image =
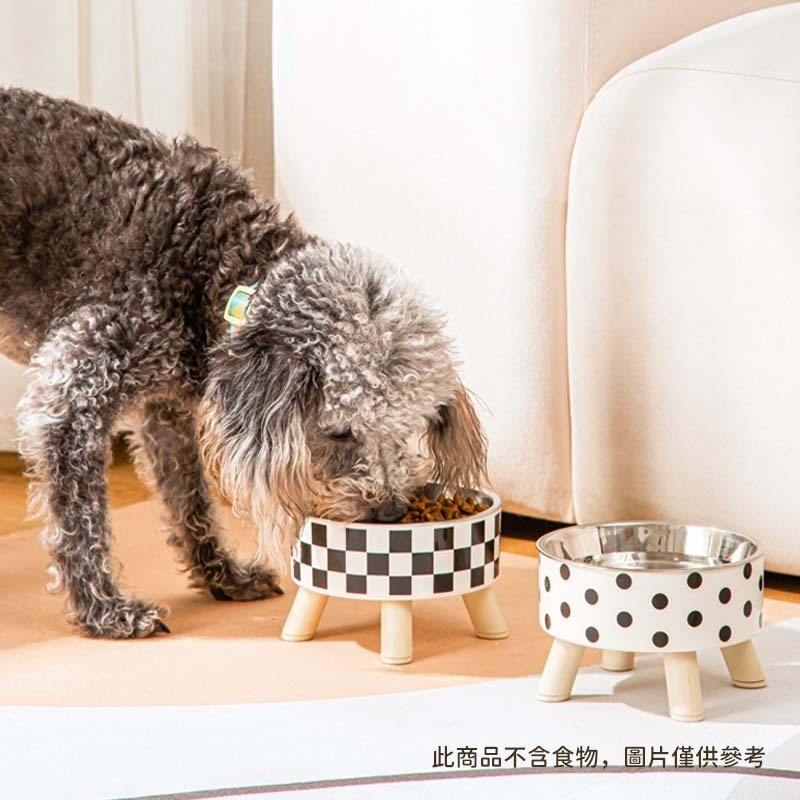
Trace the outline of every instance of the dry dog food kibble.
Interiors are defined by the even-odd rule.
[[[489,509],[488,505],[478,502],[474,496],[468,496],[462,499],[457,492],[451,499],[443,494],[432,500],[423,495],[415,495],[410,498],[407,513],[400,522],[407,523],[445,521],[474,515]]]

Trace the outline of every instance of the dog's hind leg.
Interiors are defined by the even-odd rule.
[[[171,520],[170,543],[177,547],[189,573],[191,585],[197,588],[207,588],[217,600],[254,600],[282,593],[274,572],[257,563],[240,564],[229,555],[221,544],[212,501],[198,450],[193,411],[168,398],[160,398],[146,402],[137,445],[137,458],[144,454],[151,473],[150,477],[166,504]]]
[[[104,306],[83,308],[52,333],[33,359],[33,375],[20,405],[21,452],[29,461],[34,480],[31,496],[33,510],[39,512],[46,524],[42,540],[52,557],[50,590],[67,589],[69,619],[88,636],[110,638],[134,638],[169,631],[161,618],[168,610],[123,593],[117,583],[118,569],[111,558],[105,470],[110,457],[110,430],[118,409],[128,401],[143,378],[130,329],[114,310]]]

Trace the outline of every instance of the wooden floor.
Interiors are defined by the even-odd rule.
[[[21,460],[15,453],[0,453],[0,535],[26,529],[38,528],[40,524],[27,518],[26,512],[27,482]],[[112,508],[118,508],[147,499],[151,494],[138,480],[125,448],[115,446],[113,462],[109,470],[109,499]],[[800,578],[767,572],[766,595],[774,599],[800,603]],[[536,556],[535,542],[531,539],[504,535],[502,547],[504,551],[530,556]]]

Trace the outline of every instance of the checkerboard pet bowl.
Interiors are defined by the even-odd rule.
[[[635,653],[663,653],[671,716],[682,721],[695,721],[704,718],[696,655],[699,649],[720,647],[735,686],[758,689],[766,684],[751,638],[762,628],[764,552],[754,541],[742,535],[710,527],[654,522],[628,522],[565,528],[542,537],[537,544],[539,554],[540,624],[554,639],[537,694],[541,701],[568,700],[585,646],[603,649],[603,667],[618,671],[632,669]]]
[[[289,641],[305,641],[313,637],[329,596],[381,602],[381,659],[388,664],[406,664],[413,659],[411,601],[462,595],[477,637],[497,640],[507,636],[506,627],[493,594],[492,585],[499,573],[501,499],[491,492],[478,491],[478,500],[489,508],[478,514],[449,521],[414,523],[347,523],[309,517],[292,549],[292,578],[298,586],[298,592],[282,632],[282,639]],[[435,497],[438,487],[432,485],[426,490]]]

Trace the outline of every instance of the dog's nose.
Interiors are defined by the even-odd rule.
[[[375,518],[380,522],[387,523],[398,521],[407,513],[408,507],[407,503],[401,500],[393,499],[384,502],[377,506],[374,513]]]

